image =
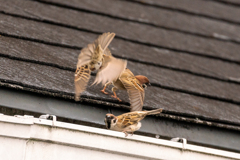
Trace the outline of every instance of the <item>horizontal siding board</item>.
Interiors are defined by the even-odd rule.
[[[164,107],[165,111],[177,112],[178,114],[189,115],[195,116],[200,118],[205,118],[230,122],[235,123],[240,123],[240,117],[235,113],[239,113],[240,109],[238,105],[231,104],[199,97],[191,95],[167,90],[152,86],[147,89],[146,93],[146,97],[144,106],[148,106],[148,108],[159,108]],[[53,90],[56,92],[60,92],[64,94],[69,94],[73,95],[74,90],[73,79],[73,72],[59,69],[57,68],[24,62],[20,61],[12,60],[5,58],[1,58],[0,61],[0,77],[1,81],[5,80],[10,81],[16,81],[31,87],[38,87],[51,92]],[[99,84],[98,86],[88,87],[86,92],[83,93],[84,96],[94,97],[106,101],[112,101],[112,99],[109,95],[105,95],[100,92],[101,87]],[[128,102],[127,92],[122,91],[118,93],[119,97],[126,102]],[[111,90],[109,86],[108,91]],[[90,84],[93,80],[92,78]]]
[[[118,37],[112,43],[110,48],[116,56],[152,63],[147,65],[129,61],[127,66],[136,74],[142,74],[148,76],[152,83],[163,85],[173,89],[165,89],[161,87],[152,86],[147,89],[146,94],[145,108],[155,108],[164,107],[166,111],[180,115],[189,115],[207,119],[224,121],[239,124],[240,120],[236,113],[239,113],[239,105],[224,102],[211,98],[205,98],[202,96],[195,96],[191,94],[186,94],[181,91],[174,91],[174,89],[181,89],[187,92],[193,92],[208,95],[219,98],[240,101],[239,92],[239,85],[231,83],[223,82],[186,73],[172,69],[164,69],[164,67],[156,67],[157,64],[204,74],[221,78],[240,78],[239,65],[209,58],[203,57],[209,55],[228,59],[236,61],[240,60],[238,52],[240,46],[234,43],[192,35],[177,31],[172,31],[158,27],[112,18],[109,16],[90,14],[91,10],[119,16],[119,12],[128,19],[134,19],[146,21],[144,14],[151,12],[145,17],[151,17],[151,14],[159,15],[161,9],[143,6],[133,3],[122,1],[116,1],[116,3],[109,3],[112,1],[96,1],[96,3],[90,3],[86,1],[79,2],[72,0],[64,3],[74,5],[90,10],[90,12],[86,13],[49,5],[45,5],[34,1],[2,1],[0,9],[0,33],[2,33],[0,45],[1,49],[0,54],[0,78],[2,82],[10,83],[15,82],[51,92],[57,92],[73,96],[74,92],[73,78],[75,66],[80,49],[97,37],[99,33],[110,31],[116,32]],[[197,23],[198,21],[211,24],[221,24],[222,30],[227,29],[233,35],[226,35],[237,40],[239,27],[222,22],[217,22],[201,17],[188,15],[189,17],[198,19],[193,24],[201,26]],[[119,103],[111,97],[100,92],[101,86],[90,87],[82,94],[86,97],[93,98],[109,102]],[[139,7],[146,7],[142,14],[136,12],[137,15],[130,14],[130,8]],[[185,16],[186,22],[188,17],[186,15],[171,11],[164,10],[165,14]],[[119,95],[124,102],[128,102],[127,92],[121,91]],[[199,33],[210,36],[209,33],[215,30],[203,31],[199,29]],[[182,50],[193,53],[184,54],[173,50],[173,49]],[[221,30],[215,29],[218,34],[228,34],[228,32],[218,32]],[[162,47],[150,47],[153,45],[158,46],[162,46],[170,50],[160,49]],[[192,55],[200,52],[202,56]],[[111,12],[105,12],[109,6]],[[134,11],[141,11],[140,8],[135,8]],[[127,10],[121,10],[126,5]],[[237,33],[235,38],[232,33]],[[154,19],[148,19],[149,23]],[[61,3],[59,1],[53,0],[52,1]],[[122,5],[117,7],[117,3]],[[182,27],[188,23],[183,23]],[[8,14],[17,14],[11,16]],[[181,23],[182,20],[175,23]],[[127,14],[131,16],[126,17]]]
[[[161,85],[174,88],[181,89],[187,92],[195,92],[199,94],[209,95],[226,99],[231,99],[240,102],[240,98],[238,94],[240,90],[240,85],[231,83],[223,82],[193,75],[172,70],[157,67],[134,62],[128,61],[128,68],[132,70],[134,74],[141,74],[146,76],[150,79],[151,83],[155,83]],[[76,65],[79,52],[78,50],[67,49],[63,49],[59,47],[55,47],[31,42],[25,43],[25,41],[9,38],[0,37],[1,40],[0,45],[2,54],[11,56],[13,56],[9,58],[15,59],[19,59],[25,61],[29,60],[33,60],[33,63],[45,64],[41,62],[50,63],[51,66],[62,66],[63,70],[65,67],[67,70],[74,71]]]
[[[142,74],[148,77],[152,83],[156,83],[167,87],[170,87],[178,89],[182,89],[187,92],[190,91],[202,94],[216,96],[214,97],[219,97],[223,98],[232,99],[237,101],[240,102],[240,96],[239,98],[240,89],[240,85],[236,84],[233,84],[225,82],[221,82],[214,80],[209,79],[195,76],[184,73],[180,73],[175,71],[171,71],[164,69],[160,69],[156,67],[133,63],[132,62],[128,62],[128,67],[132,70],[135,75]]]
[[[56,90],[60,92],[68,92],[73,93],[73,72],[69,71],[65,71],[59,72],[61,70],[57,68],[45,66],[32,63],[24,62],[15,60],[11,60],[6,58],[0,58],[0,69],[1,75],[0,73],[0,78],[5,80],[19,82],[27,85],[34,86],[41,88],[46,89]],[[72,81],[72,83],[68,83]]]
[[[1,50],[0,52],[0,56],[12,58],[10,59],[16,59],[34,62],[39,63],[43,62],[50,65],[60,66],[64,68],[75,68],[75,67],[77,63],[77,58],[80,52],[80,50],[65,48],[43,44],[41,43],[33,42],[20,39],[6,37],[4,36],[0,36],[0,46]]]
[[[238,0],[214,0],[217,2],[225,2],[227,4],[235,4],[240,5],[240,1]]]
[[[177,113],[185,113],[187,114],[194,115],[200,119],[203,117],[211,118],[217,120],[225,120],[231,122],[239,122],[235,120],[240,118],[239,117],[236,113],[239,113],[240,109],[238,105],[234,105],[225,103],[219,101],[193,96],[188,94],[180,93],[163,89],[152,87],[151,89],[149,88],[147,92],[145,100],[146,100],[144,105],[153,107],[160,108],[162,107],[168,111],[173,111]]]
[[[133,42],[138,43],[142,45],[144,44],[157,47],[170,49],[179,51],[184,52],[190,52],[193,54],[211,56],[240,62],[240,55],[236,53],[240,48],[238,44],[236,44],[229,42],[221,41],[213,39],[207,39],[202,37],[198,37],[193,35],[188,35],[184,33],[176,32],[145,25],[119,20],[112,19],[107,17],[101,16],[92,15],[90,16],[86,14],[83,17],[80,13],[71,14],[66,11],[65,12],[59,11],[54,10],[55,15],[49,10],[44,13],[48,14],[43,16],[40,14],[34,12],[34,15],[43,19],[47,19],[48,15],[54,15],[50,19],[61,23],[65,20],[64,24],[75,26],[79,28],[99,33],[109,31],[116,32],[119,37],[126,39]],[[10,24],[10,23],[2,21],[2,23]],[[70,44],[76,45],[77,42]],[[62,41],[68,42],[66,39]]]
[[[215,17],[221,19],[230,20],[237,23],[240,23],[240,19],[235,15],[239,15],[240,14],[240,10],[236,7],[223,4],[215,2],[211,0],[193,0],[195,1],[189,0],[180,0],[182,1],[174,0],[160,0],[162,1],[156,0],[135,0],[144,3],[146,3],[158,5],[172,8],[177,9],[179,9],[194,13],[203,15],[207,15],[213,17]]]
[[[240,78],[240,69],[239,65],[233,64],[226,62],[204,58],[194,56],[185,54],[180,54],[166,50],[162,50],[151,47],[144,46],[140,45],[136,45],[132,43],[127,43],[121,40],[114,39],[110,46],[113,54],[119,56],[126,58],[131,58],[153,64],[166,66],[171,68],[176,68],[180,70],[188,70],[188,71],[207,75],[220,78],[227,79],[232,77],[235,78]],[[18,39],[2,36],[0,36],[0,45],[1,49],[0,53],[15,57],[24,58],[22,59],[38,60],[44,62],[56,64],[65,67],[75,67],[80,50],[64,48],[56,46],[54,46]],[[84,47],[84,45],[80,39],[79,42],[79,47]],[[91,38],[93,39],[89,39],[88,43],[92,42],[95,37]],[[87,32],[82,34],[88,34]]]
[[[38,0],[45,2],[51,2],[83,9],[94,12],[106,14],[108,15],[146,23],[152,24],[158,26],[188,32],[195,34],[206,35],[204,36],[214,37],[215,35],[219,35],[224,37],[238,41],[240,40],[240,32],[239,34],[240,27],[236,25],[216,20],[203,17],[196,16],[191,14],[186,14],[179,12],[177,12],[160,8],[155,8],[150,6],[142,5],[126,1],[99,0],[94,1],[94,3],[90,3],[89,1],[85,0],[81,1],[73,0],[68,1],[52,0]]]
[[[15,17],[1,15],[3,20],[2,23],[1,30],[9,34],[28,37],[46,41],[62,44],[73,45],[77,45],[80,47],[85,45],[93,39],[98,36],[94,34],[77,31],[62,27],[58,27],[48,24],[44,24],[39,22],[35,22],[18,18],[13,18]],[[176,59],[180,59],[180,62],[185,61],[183,67],[184,68],[185,63],[188,64],[187,59],[193,59],[195,56],[188,55],[184,55],[180,54],[170,51],[170,53],[174,53],[173,57],[177,56],[176,58],[171,58],[172,60],[167,60],[171,55],[165,53],[164,54],[165,50],[158,49],[151,47],[123,41],[124,40],[115,39],[113,43],[113,49],[118,50],[120,47],[122,51],[119,55],[125,56],[131,53],[140,53],[136,56],[141,60],[148,60],[150,52],[152,58],[151,58],[150,62],[156,63],[160,61],[161,64],[165,62],[165,64],[170,66],[174,66],[175,64],[172,65],[171,63],[178,63],[180,69],[182,63],[176,62]],[[212,72],[210,68],[211,64],[215,63],[214,61],[209,60],[196,57],[196,67],[192,65],[190,67],[188,66],[185,68],[192,68],[196,69],[200,72],[206,74],[213,74],[217,71]],[[231,69],[231,72],[225,72],[227,75],[231,74],[230,78],[231,77],[235,78],[239,78],[238,74],[239,72],[234,73],[234,70]],[[198,62],[202,60],[204,61],[206,60],[212,63],[206,63],[206,67],[202,68],[203,65]],[[221,72],[227,70],[224,68],[229,68],[224,65],[223,69],[219,69],[214,67]],[[159,61],[159,58],[153,58],[156,57],[162,57],[163,55],[163,59]],[[226,54],[223,50],[220,53]],[[222,63],[216,60],[216,64],[217,63]],[[88,37],[82,35],[84,35],[91,35]],[[79,46],[80,43],[84,45]],[[203,71],[208,70],[208,67],[210,71]],[[28,27],[28,30],[24,29]],[[222,77],[225,77],[224,73]],[[122,49],[124,46],[124,50]],[[169,51],[166,52],[169,53]],[[161,56],[158,55],[161,54]]]
[[[25,37],[33,39],[36,41],[42,42],[43,41],[47,42],[54,43],[57,45],[67,45],[71,47],[72,46],[79,46],[80,48],[79,43],[80,43],[85,46],[86,45],[93,39],[97,38],[98,35],[91,33],[87,33],[70,29],[69,28],[61,27],[54,25],[37,22],[20,18],[13,17],[0,14],[1,22],[0,31],[3,33],[20,37]]]

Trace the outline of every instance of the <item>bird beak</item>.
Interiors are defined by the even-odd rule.
[[[111,125],[111,119],[110,118],[106,118],[106,121],[105,121],[107,129],[110,129]]]

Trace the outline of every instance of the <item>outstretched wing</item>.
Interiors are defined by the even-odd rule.
[[[111,53],[109,49],[107,48],[108,46],[111,42],[115,36],[115,33],[111,33],[107,32],[109,33],[104,33],[97,38],[93,43],[89,44],[88,45],[88,46],[82,49],[80,54],[79,55],[78,59],[77,68],[87,64],[91,62],[92,58],[93,55],[98,45],[100,45],[102,50],[103,50],[103,54],[110,55],[111,55]]]
[[[124,128],[137,123],[143,119],[147,114],[145,111],[141,111],[143,112],[131,112],[127,113],[117,116],[118,120],[118,125],[120,125]]]
[[[143,106],[145,96],[145,92],[144,89],[137,79],[132,75],[127,73],[123,73],[120,78],[119,78],[121,82],[122,82],[124,86],[127,90],[131,106],[130,105],[131,111],[141,111]],[[128,73],[130,71],[129,69]]]
[[[91,75],[91,69],[90,71],[89,65],[86,65],[79,67],[76,69],[74,83],[75,81],[75,101],[79,101],[80,96],[83,91],[85,91],[86,88],[89,80],[91,76],[90,73]]]
[[[113,33],[107,32],[109,33],[104,33],[98,37],[99,38],[94,41],[95,46],[96,46],[100,45],[103,51],[105,51],[115,36],[115,33]]]
[[[99,70],[96,76],[95,80],[93,84],[103,83],[102,84],[104,85],[105,83],[115,81],[121,74],[125,69],[127,65],[127,61],[125,60],[115,58],[111,56],[109,56],[103,55],[104,58],[102,66]]]
[[[88,44],[88,46],[82,49],[80,54],[79,55],[77,64],[77,68],[81,67],[82,66],[90,63],[92,59],[92,55],[93,55],[96,48],[95,44]]]
[[[107,47],[106,50],[105,49],[104,54],[108,56],[112,56],[111,52]]]

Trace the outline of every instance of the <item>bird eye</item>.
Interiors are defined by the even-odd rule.
[[[147,87],[147,86],[148,85],[144,84],[142,85],[145,90]]]

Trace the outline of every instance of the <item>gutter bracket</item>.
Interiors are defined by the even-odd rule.
[[[51,115],[47,114],[46,115],[42,115],[39,117],[39,121],[41,119],[52,120],[52,126],[56,126],[57,117],[55,115]]]
[[[52,122],[52,126],[56,126],[57,117],[55,115],[51,115],[53,119]]]
[[[182,150],[185,150],[186,148],[187,143],[187,139],[183,138],[182,139],[183,143],[182,141]]]

